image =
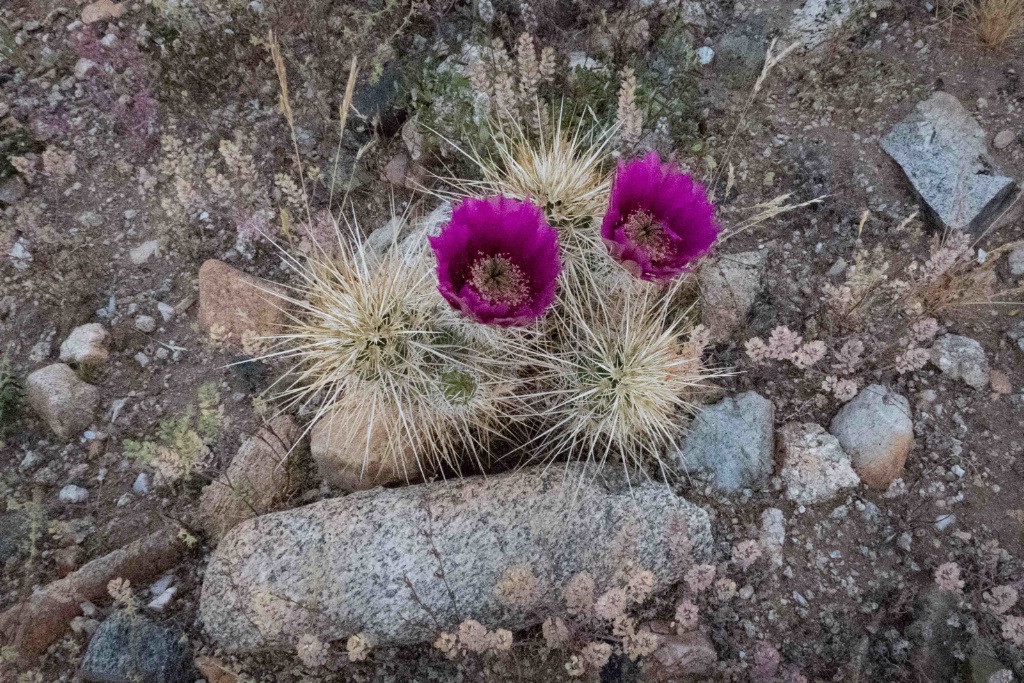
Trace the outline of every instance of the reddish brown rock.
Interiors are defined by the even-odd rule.
[[[902,476],[904,465],[914,443],[914,433],[909,400],[886,386],[873,384],[860,391],[856,397],[843,406],[831,422],[829,430],[838,440],[841,447],[850,457],[854,469],[865,484],[879,490],[886,490],[893,480]]]
[[[72,619],[80,614],[80,605],[84,602],[98,602],[106,599],[108,582],[116,578],[123,578],[133,583],[141,583],[177,565],[185,555],[186,548],[180,539],[176,528],[163,529],[88,563],[73,573],[42,588],[0,614],[0,642],[14,647],[22,659],[37,657],[66,632]]]
[[[291,459],[299,455],[296,445],[302,434],[301,428],[286,414],[273,419],[255,435],[247,439],[239,449],[224,474],[205,488],[200,501],[200,514],[209,533],[218,540],[229,530],[244,520],[269,512],[291,492],[293,487]]]
[[[320,419],[312,428],[310,450],[321,476],[333,485],[347,491],[357,491],[400,482],[415,483],[423,478],[412,444],[404,449],[389,448],[387,432],[384,421],[398,419],[397,415],[377,420],[371,430],[365,423],[356,423],[342,408],[335,408]]]
[[[220,261],[211,258],[203,264],[199,272],[199,323],[214,339],[240,344],[248,337],[268,336],[280,333],[286,320],[285,303],[286,290],[278,284],[247,274]]]
[[[644,662],[641,680],[645,683],[673,683],[696,676],[706,676],[712,673],[717,662],[717,654],[713,644],[708,637],[698,631],[690,632],[678,635],[667,621],[652,621],[640,628],[654,633],[658,641],[658,649]]]
[[[82,23],[89,24],[100,21],[114,19],[121,17],[126,9],[124,3],[115,3],[110,0],[98,0],[83,8],[81,16]]]
[[[53,364],[30,373],[26,381],[28,402],[60,439],[69,440],[77,436],[90,425],[100,401],[100,393],[98,388],[81,380],[71,368],[64,364]]]

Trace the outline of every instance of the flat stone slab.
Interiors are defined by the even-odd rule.
[[[734,332],[744,325],[753,304],[766,285],[765,275],[766,251],[752,251],[724,255],[702,267],[699,276],[702,298],[702,324],[708,328],[712,342],[717,343],[727,341]]]
[[[940,227],[978,234],[997,218],[1018,190],[1014,179],[996,174],[988,152],[985,131],[953,95],[937,91],[929,99],[919,103],[911,114],[895,126],[881,141],[882,149],[898,163],[906,175],[930,219]]]
[[[705,408],[697,415],[682,447],[670,453],[671,461],[683,472],[700,472],[712,475],[712,484],[719,490],[730,493],[749,487],[755,487],[765,482],[772,472],[774,452],[774,405],[756,392],[746,392],[725,399],[719,403]]]
[[[328,643],[362,633],[379,646],[428,641],[472,618],[491,628],[523,629],[537,624],[563,604],[563,588],[580,571],[591,574],[599,592],[614,586],[618,571],[632,565],[654,572],[658,591],[680,580],[692,561],[703,562],[710,557],[712,541],[708,514],[661,484],[606,482],[584,467],[555,465],[547,469],[535,466],[511,474],[367,491],[249,520],[229,531],[210,559],[201,594],[200,617],[209,635],[227,652],[248,652],[264,649],[293,649],[301,635],[311,634]],[[525,572],[538,578],[528,598],[510,602],[499,597],[495,587]]]

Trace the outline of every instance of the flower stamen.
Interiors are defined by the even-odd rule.
[[[502,305],[517,306],[527,302],[530,296],[530,284],[522,270],[505,255],[500,254],[488,256],[479,255],[472,265],[470,271],[470,283],[487,302],[493,305]]]
[[[637,209],[630,214],[624,225],[624,231],[627,237],[654,262],[661,261],[670,255],[670,243],[665,234],[665,230],[660,221],[655,220],[652,214],[642,209]]]

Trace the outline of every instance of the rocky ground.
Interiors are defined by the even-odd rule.
[[[965,12],[915,1],[500,2],[254,3],[15,0],[0,7],[0,455],[5,510],[0,515],[0,681],[293,681],[568,680],[576,674],[605,681],[754,680],[1009,681],[1024,674],[1024,476],[1020,420],[1024,407],[1024,326],[1017,291],[1024,269],[1024,225],[1015,187],[1024,179],[1023,43],[982,47]],[[821,200],[732,232],[698,273],[711,364],[731,371],[668,458],[680,475],[627,492],[609,476],[575,497],[580,523],[572,529],[543,523],[562,484],[528,469],[490,478],[362,491],[349,472],[318,470],[331,446],[306,436],[307,415],[278,416],[268,388],[285,368],[253,360],[284,318],[260,290],[295,284],[275,243],[300,258],[323,237],[299,200],[306,190],[315,210],[335,206],[332,188],[344,188],[371,245],[389,244],[392,212],[428,215],[439,200],[412,187],[463,168],[444,137],[478,143],[463,74],[492,38],[512,50],[524,30],[556,56],[546,97],[565,96],[613,122],[620,69],[633,67],[648,114],[641,140],[711,181],[723,225],[740,228],[761,202]],[[603,586],[623,579],[606,559],[621,553],[654,576],[629,576],[630,618],[657,648],[635,661],[617,653],[602,667],[558,642],[556,626],[540,623],[568,602],[562,590],[584,569]],[[298,173],[266,36],[276,29],[290,76],[297,147],[308,173]],[[353,54],[361,66],[349,128],[339,143],[337,118]],[[495,630],[453,642],[440,637],[471,617]],[[589,633],[590,624],[571,638],[641,645],[644,637]],[[506,564],[509,553],[536,559],[530,576]],[[371,622],[387,642],[350,640]],[[274,602],[257,596],[269,587],[301,597]],[[402,583],[440,586],[421,595],[394,589]],[[784,57],[764,70],[767,50]]]

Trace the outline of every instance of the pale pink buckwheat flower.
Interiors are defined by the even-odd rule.
[[[357,634],[352,636],[347,640],[346,647],[347,653],[350,661],[355,662],[366,661],[372,646],[368,638],[362,634]]]
[[[693,602],[688,599],[683,599],[677,606],[674,619],[675,621],[677,633],[681,634],[695,630],[699,623],[699,609]]]
[[[948,562],[939,566],[935,571],[935,582],[942,591],[960,593],[965,585],[964,581],[960,578],[960,568],[958,564],[954,562]]]
[[[568,628],[563,620],[558,617],[549,617],[542,623],[542,633],[546,643],[551,649],[557,649],[562,647],[569,642],[570,634]]]
[[[613,650],[609,644],[601,642],[592,642],[585,646],[580,653],[583,661],[590,670],[598,671],[604,667],[609,660]]]
[[[563,596],[565,601],[568,613],[573,616],[589,616],[594,606],[595,594],[595,583],[593,578],[585,572],[581,572],[573,577],[565,587]]]
[[[737,584],[730,579],[723,577],[715,582],[714,586],[717,600],[723,603],[730,601],[736,594],[737,590]]]
[[[755,540],[746,540],[735,545],[733,552],[733,561],[740,570],[745,571],[755,564],[762,556],[762,551],[759,542]]]
[[[691,567],[685,574],[684,579],[688,587],[695,593],[702,592],[710,588],[714,580],[716,569],[714,565],[703,564]]]
[[[985,609],[993,615],[1003,615],[1008,611],[1016,604],[1018,597],[1018,592],[1014,587],[1007,585],[995,587],[983,594],[983,601]]]
[[[799,368],[805,370],[810,368],[822,360],[827,352],[827,347],[822,340],[802,343],[790,356],[791,362]]]
[[[1018,647],[1024,648],[1024,617],[1014,616],[1004,617],[1001,632],[1003,637]]]
[[[772,332],[769,337],[766,354],[768,358],[775,360],[790,360],[798,349],[803,341],[802,337],[785,326],[778,326]]]
[[[597,599],[594,610],[597,616],[608,621],[612,621],[625,613],[630,601],[625,589],[616,587],[608,590]]]
[[[320,640],[316,635],[306,633],[300,637],[296,646],[297,655],[304,665],[311,668],[318,668],[323,666],[327,663],[328,653],[328,646]]]
[[[753,363],[758,364],[767,359],[767,354],[768,348],[763,339],[759,337],[753,337],[745,342],[744,346],[747,356]]]

